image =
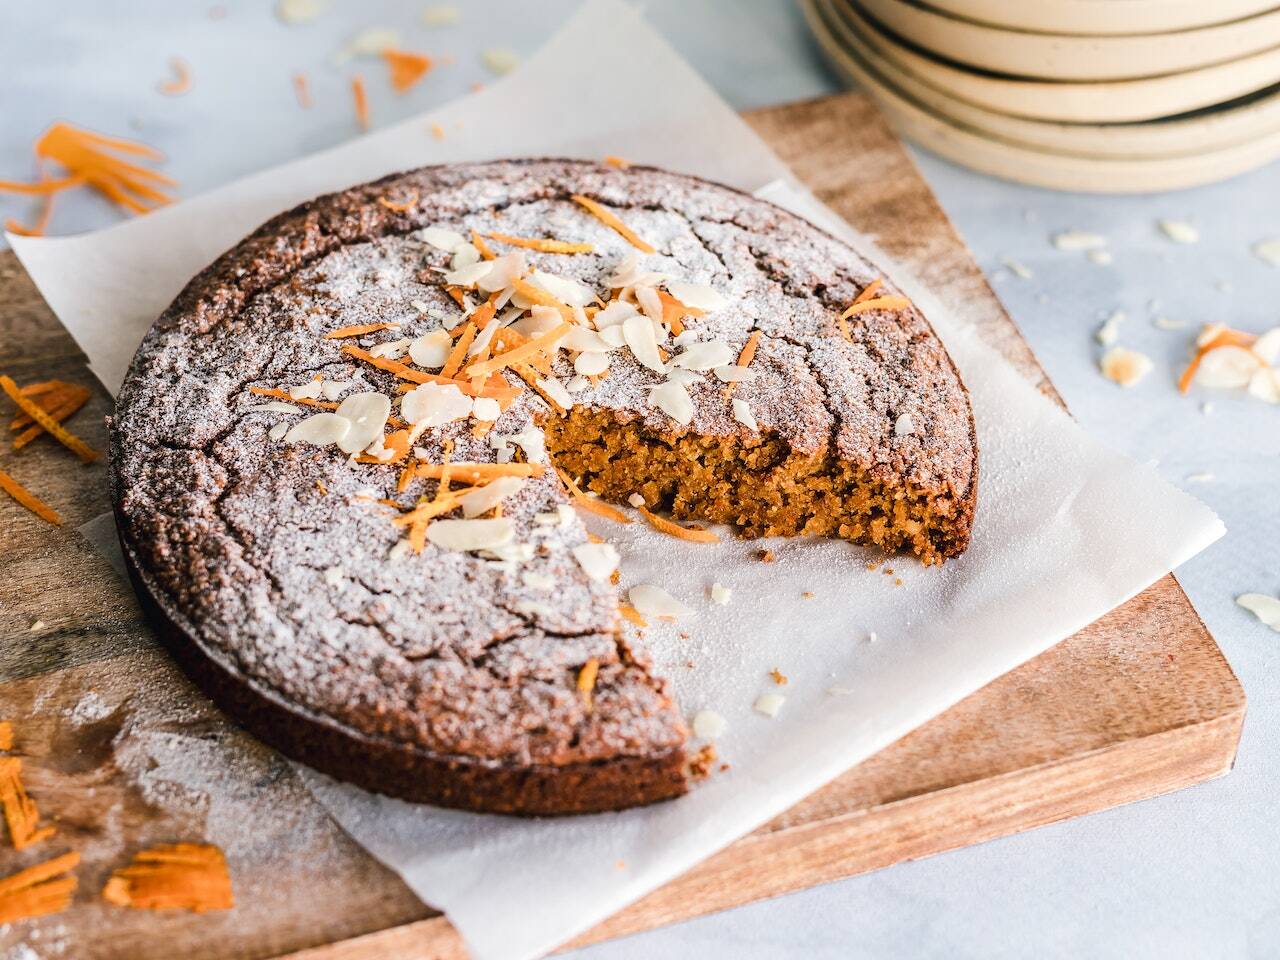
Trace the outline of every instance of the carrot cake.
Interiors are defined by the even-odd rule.
[[[521,160],[419,169],[318,199],[271,220],[196,277],[154,325],[133,359],[111,428],[112,485],[120,535],[139,597],[180,662],[227,711],[267,742],[323,771],[391,795],[456,807],[530,815],[613,810],[676,796],[689,788],[688,730],[668,687],[625,631],[614,584],[617,551],[589,536],[573,506],[612,511],[605,501],[644,506],[656,523],[684,520],[734,524],[744,536],[834,536],[939,563],[967,548],[975,505],[977,454],[968,394],[946,352],[920,311],[856,251],[782,209],[721,186],[660,170],[564,160]]]

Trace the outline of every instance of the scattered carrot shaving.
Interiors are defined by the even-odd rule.
[[[13,380],[7,376],[0,376],[0,386],[11,399],[38,424],[76,454],[86,463],[96,460],[100,454],[64,428],[31,399],[23,395]]]
[[[532,338],[522,345],[513,348],[483,363],[473,364],[470,370],[470,376],[485,376],[526,360],[551,349],[572,330],[572,324],[566,322],[539,336]]]
[[[385,197],[378,197],[378,203],[385,208],[394,212],[401,213],[406,213],[418,203],[419,197],[419,193],[415,190],[407,200],[400,202],[394,202]]]
[[[646,519],[654,529],[667,534],[687,541],[705,543],[719,542],[719,537],[712,531],[684,527],[653,513],[643,506],[638,506],[638,510]]]
[[[635,247],[645,253],[656,253],[655,249],[641,238],[621,221],[617,216],[593,199],[580,195],[573,195],[572,199],[607,226],[615,231]]]
[[[618,608],[621,615],[626,619],[637,627],[644,628],[648,626],[647,622],[637,610],[632,606],[628,604],[619,604]]]
[[[354,75],[351,80],[351,87],[357,124],[363,130],[367,131],[370,127],[370,114],[366,90],[363,79],[360,75]]]
[[[25,387],[21,389],[23,396],[30,398],[36,398],[34,402],[51,415],[70,400],[89,397],[92,393],[88,388],[60,381],[47,381],[48,387],[34,393]],[[21,430],[35,421],[29,414],[23,412],[16,415],[10,424],[10,430]]]
[[[89,400],[90,392],[85,388],[78,388],[78,392],[65,394],[59,405],[48,412],[50,417],[61,424],[79,410]],[[33,424],[13,439],[13,449],[20,450],[46,432],[41,424]]]
[[[621,157],[612,155],[608,155],[604,157],[604,162],[619,169],[629,169],[632,163]]]
[[[1226,346],[1248,347],[1257,339],[1254,335],[1228,328],[1224,328],[1201,346],[1197,349],[1196,353],[1179,379],[1178,388],[1181,393],[1185,394],[1189,391],[1199,367],[1205,355],[1215,349]]]
[[[174,77],[161,82],[158,86],[160,92],[168,96],[177,96],[187,93],[191,88],[193,84],[191,73],[188,64],[180,58],[174,57],[170,59],[170,66]]]
[[[80,853],[70,852],[19,871],[0,880],[0,925],[24,919],[61,912],[70,905],[71,896],[77,885],[75,876],[63,876],[80,862]]]
[[[389,68],[391,86],[396,93],[405,93],[420,81],[433,66],[433,59],[423,54],[387,48],[382,51],[382,55]]]
[[[103,889],[103,898],[109,902],[124,907],[144,909],[184,909],[199,913],[211,910],[225,910],[234,907],[232,886],[224,855],[218,847],[211,844],[160,844],[137,853],[129,866],[113,871]]]
[[[63,381],[53,379],[29,384],[21,388],[23,395],[28,397],[37,396],[51,392],[55,392],[64,388],[68,385]]]
[[[874,310],[880,310],[891,311],[908,309],[911,305],[910,301],[905,297],[899,296],[882,296],[861,300],[857,300],[840,315],[841,319],[846,319],[850,317]]]
[[[576,681],[577,689],[582,695],[586,711],[590,713],[593,708],[593,693],[597,680],[599,668],[599,659],[592,657],[579,670]]]
[[[440,375],[430,374],[411,368],[400,362],[383,357],[374,357],[366,351],[353,345],[345,345],[342,352],[415,384],[434,383],[457,386],[463,393],[475,397],[490,397],[502,404],[511,402],[519,393],[511,389],[502,377],[493,378],[478,387],[471,382]],[[414,389],[406,385],[402,390]]]
[[[516,292],[536,305],[547,306],[558,310],[567,322],[574,322],[574,317],[572,309],[545,290],[523,279],[516,279],[512,285]]]
[[[459,307],[466,308],[465,292],[459,287],[454,285],[446,286],[446,292],[455,302]]]
[[[401,429],[387,435],[383,438],[383,447],[388,450],[393,450],[393,455],[389,458],[383,459],[370,455],[362,455],[357,458],[357,462],[366,464],[385,465],[396,465],[403,461],[408,455],[410,448],[410,432],[406,429]]]
[[[23,486],[7,472],[0,470],[0,488],[22,506],[51,524],[57,526],[62,525],[62,520],[59,514]]]
[[[588,496],[565,471],[556,468],[556,471],[574,499],[576,504],[587,511],[618,523],[627,524],[631,523],[631,519],[625,514],[616,508],[596,498]]]
[[[401,324],[390,322],[382,322],[349,326],[338,328],[324,335],[324,339],[336,339],[359,336],[384,330],[398,328]]]
[[[35,804],[27,794],[21,778],[21,759],[13,756],[0,757],[0,801],[13,847],[19,851],[56,833],[53,825],[38,829],[39,814]]]
[[[553,398],[539,382],[537,371],[527,363],[513,363],[510,368],[560,416],[568,412],[554,397]]]
[[[464,491],[458,491],[443,495],[440,499],[433,499],[394,519],[393,523],[403,526],[415,526],[435,517],[455,509],[459,506],[458,500]]]
[[[452,378],[459,370],[478,331],[478,327],[473,323],[467,325],[466,329],[457,341],[448,355],[446,362],[439,374],[443,377]]]
[[[857,296],[853,302],[855,304],[864,302],[874,297],[883,285],[883,278],[878,277],[867,285]]]
[[[8,751],[12,749],[14,741],[13,736],[13,729],[11,721],[0,721],[0,750]]]
[[[434,138],[438,140],[444,140],[446,136],[444,128],[438,123],[433,123],[431,126],[431,132]]]
[[[470,232],[472,244],[485,260],[491,260],[495,258],[497,254],[488,245],[478,231],[473,228]]]
[[[297,73],[293,75],[293,84],[298,105],[303,109],[310,109],[313,105],[313,100],[311,96],[307,76],[302,73]]]
[[[294,398],[287,391],[276,388],[250,387],[249,392],[253,394],[282,400],[290,403],[332,410],[336,410],[340,404],[334,402],[322,401],[310,398]]]
[[[141,143],[102,135],[64,123],[55,123],[38,138],[33,148],[38,162],[51,159],[66,170],[66,177],[54,179],[43,178],[34,184],[0,180],[0,191],[48,195],[82,184],[89,185],[123,208],[136,213],[143,213],[172,201],[172,197],[158,190],[157,185],[176,185],[176,181],[162,174],[111,155],[107,150],[159,160],[163,156],[157,151]]]
[[[748,367],[756,354],[762,334],[760,330],[754,330],[747,340],[736,361],[736,365],[741,368]],[[728,384],[725,393],[726,398],[732,394],[737,385],[736,381]]]
[[[588,243],[575,243],[543,238],[531,238],[519,237],[495,232],[491,232],[487,235],[492,239],[510,245],[547,253],[560,254],[570,254],[589,253],[593,252],[593,246]]]
[[[662,318],[674,336],[679,336],[684,330],[683,318],[688,317],[699,318],[705,315],[705,311],[687,306],[665,291],[658,291],[658,297],[662,305],[663,311]]]
[[[34,224],[28,226],[12,218],[7,218],[5,222],[5,229],[18,235],[36,237],[44,235],[51,220],[56,193],[50,192],[43,196],[40,211]],[[47,178],[44,170],[43,161],[37,160],[37,167],[41,180],[47,182]],[[82,177],[79,182],[84,182]]]
[[[407,464],[401,471],[398,478],[396,490],[398,494],[405,491],[414,478],[415,474],[415,468],[413,464]]]
[[[445,479],[452,478],[465,480],[471,483],[487,482],[499,477],[541,477],[545,470],[544,465],[518,462],[505,463],[447,462],[439,464],[419,463],[414,471],[417,477],[440,480],[443,487]]]

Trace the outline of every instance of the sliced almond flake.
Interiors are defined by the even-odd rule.
[[[604,308],[596,313],[593,319],[596,329],[603,333],[606,329],[621,325],[626,319],[637,314],[635,306],[628,302],[617,300],[611,302]]]
[[[769,692],[759,696],[753,706],[756,711],[771,718],[776,718],[786,700],[784,695],[774,692]]]
[[[694,406],[685,387],[675,381],[669,381],[652,389],[649,396],[650,403],[664,412],[681,425],[687,425],[692,421],[694,414]]]
[[[246,408],[246,412],[271,412],[295,414],[303,412],[301,408],[295,405],[280,401],[272,401],[267,403],[256,405]]]
[[[450,253],[461,245],[467,242],[465,237],[461,233],[445,228],[432,226],[420,230],[417,235],[422,241],[439,250]]]
[[[429,369],[438,369],[444,366],[452,346],[452,340],[445,330],[434,330],[413,340],[409,345],[408,354],[411,360],[419,366]]]
[[[732,364],[714,368],[714,372],[718,380],[727,383],[739,383],[752,381],[758,377],[757,369]]]
[[[464,517],[469,518],[477,517],[491,510],[505,499],[515,494],[524,486],[525,478],[509,476],[498,477],[481,487],[460,497],[458,502],[462,506]]]
[[[323,388],[323,384],[321,380],[313,380],[302,384],[289,388],[287,392],[293,399],[315,399],[319,397]]]
[[[648,286],[637,286],[634,290],[636,300],[644,314],[652,321],[659,325],[662,321],[664,312],[662,302],[658,295],[656,290]]]
[[[527,269],[526,259],[523,252],[516,250],[487,261],[490,269],[475,281],[478,288],[488,293],[500,292],[511,286],[515,281],[523,276]]]
[[[712,584],[710,591],[711,600],[718,605],[727,605],[730,601],[732,594],[731,589],[717,582]]]
[[[758,424],[750,407],[747,401],[735,397],[732,401],[732,407],[734,419],[751,430],[755,431],[759,430]]]
[[[1255,256],[1274,267],[1280,267],[1280,237],[1259,242],[1253,245],[1252,250]]]
[[[458,270],[446,271],[443,276],[447,284],[465,287],[474,286],[490,272],[497,261],[482,261],[469,265]]]
[[[1273,596],[1257,593],[1247,593],[1237,597],[1237,604],[1255,614],[1260,621],[1280,633],[1280,600]]]
[[[464,242],[454,249],[452,255],[450,263],[450,269],[456,271],[481,261],[481,256],[479,251],[472,243]]]
[[[709,312],[725,308],[730,305],[731,301],[708,284],[674,280],[666,282],[667,291],[686,307]]]
[[[342,381],[322,381],[322,394],[326,400],[333,401],[338,400],[345,391],[355,385],[357,381],[353,379]]]
[[[603,373],[609,368],[609,357],[607,353],[591,352],[583,352],[574,360],[574,368],[577,373],[583,376],[595,376]]]
[[[585,376],[581,375],[577,375],[570,379],[566,385],[566,390],[571,394],[575,394],[580,393],[588,389],[591,385],[591,381]]]
[[[1193,244],[1199,241],[1200,237],[1197,229],[1191,224],[1185,221],[1163,219],[1158,221],[1159,228],[1170,240],[1182,244]]]
[[[485,422],[494,422],[501,416],[501,407],[497,401],[488,397],[474,399],[472,415],[475,419]]]
[[[1123,311],[1117,310],[1112,312],[1106,320],[1100,325],[1095,334],[1096,341],[1102,346],[1113,346],[1119,339],[1119,326],[1127,318]]]
[[[643,616],[659,618],[677,618],[691,616],[695,611],[673,597],[663,588],[650,584],[638,584],[628,590],[628,599],[631,605]]]
[[[555,308],[539,305],[533,305],[529,311],[529,316],[523,318],[514,324],[513,329],[522,335],[531,338],[547,333],[556,328],[564,321],[561,315]]]
[[[468,351],[468,356],[477,356],[488,347],[497,331],[500,327],[500,322],[496,317],[488,321],[482,329],[479,335],[477,335]]]
[[[520,59],[518,53],[506,48],[490,48],[482,51],[481,58],[486,68],[497,75],[503,75],[509,73],[519,65]]]
[[[627,253],[615,266],[613,273],[603,281],[610,289],[619,290],[630,287],[643,286],[653,286],[663,282],[666,278],[665,274],[653,271],[641,271],[639,254],[633,253]]]
[[[433,27],[452,25],[458,22],[460,18],[460,12],[457,6],[451,4],[447,5],[432,5],[423,10],[421,19],[424,26]]]
[[[468,417],[474,409],[474,401],[453,384],[426,383],[418,386],[405,394],[401,403],[401,416],[416,427],[431,428]]]
[[[376,344],[369,348],[369,353],[375,357],[394,359],[399,359],[405,356],[409,351],[412,341],[406,338],[401,338]]]
[[[897,417],[894,427],[894,432],[895,436],[905,436],[913,433],[915,429],[914,421],[910,413],[903,413]]]
[[[427,528],[427,540],[445,550],[463,552],[497,549],[513,541],[515,530],[512,521],[507,517],[491,519],[455,519],[435,520]]]
[[[1121,347],[1113,347],[1104,354],[1100,361],[1100,369],[1104,376],[1123,387],[1130,387],[1135,385],[1149,373],[1153,366],[1151,359],[1142,353]]]
[[[585,306],[591,303],[595,296],[591,290],[576,281],[555,275],[539,269],[533,272],[532,282],[539,287],[561,302],[569,306]]]
[[[631,493],[627,499],[629,504],[634,507],[638,507],[645,506],[646,502],[644,497],[638,493]]]
[[[647,317],[637,314],[626,319],[623,324],[623,339],[639,363],[653,371],[660,373],[664,372],[664,364],[659,354],[652,323]]]
[[[413,544],[406,538],[397,541],[388,554],[388,559],[392,561],[401,561],[413,555]]]
[[[1207,472],[1201,472],[1199,473],[1193,473],[1186,476],[1185,481],[1189,483],[1210,483],[1215,479],[1214,474]]]
[[[497,435],[490,441],[499,452],[499,462],[510,462],[511,458],[510,452],[504,460],[502,454],[504,446],[509,452],[509,444],[514,443],[524,452],[526,460],[531,463],[546,463],[545,440],[544,434],[535,428],[530,427],[518,433],[502,436]]]
[[[575,546],[572,552],[579,565],[589,578],[597,582],[606,582],[618,568],[620,557],[615,547],[608,543],[586,543]]]
[[[666,370],[669,382],[674,383],[687,388],[692,385],[705,382],[705,375],[698,372],[674,367],[670,367]]]
[[[431,308],[423,301],[419,299],[414,299],[410,301],[410,305],[415,311],[421,315],[426,315],[430,313]]]
[[[716,739],[723,735],[728,729],[728,724],[725,718],[715,710],[703,709],[694,716],[691,723],[692,729],[695,736],[702,739]]]
[[[1247,391],[1250,396],[1271,404],[1280,404],[1280,372],[1264,367],[1255,371],[1248,384]]]
[[[1207,416],[1213,415],[1214,405],[1210,400],[1202,402],[1200,407],[1202,415]]]
[[[736,354],[729,344],[718,339],[692,344],[670,362],[676,367],[698,371],[708,371],[720,367],[736,366]]]
[[[287,443],[306,443],[319,446],[325,446],[342,441],[349,433],[352,426],[351,421],[335,413],[325,412],[310,416],[299,422],[289,429],[285,437]]]
[[[388,49],[395,49],[401,46],[400,32],[392,28],[382,27],[369,27],[351,37],[335,54],[333,59],[336,64],[340,65],[357,56],[376,56]]]
[[[1280,326],[1268,330],[1260,335],[1250,348],[1252,352],[1269,365],[1273,365],[1280,356]]]
[[[284,421],[273,426],[268,432],[269,439],[276,441],[280,440],[286,434],[289,429],[289,424]]]
[[[1262,361],[1248,349],[1238,346],[1226,345],[1209,350],[1202,356],[1194,377],[1194,382],[1203,387],[1223,389],[1233,389],[1247,387],[1256,371],[1262,366]]]
[[[560,379],[552,377],[553,378],[539,378],[535,380],[536,385],[540,388],[557,404],[567,410],[575,405],[572,397]]]
[[[276,7],[276,17],[286,24],[305,23],[318,17],[328,6],[327,0],[278,0]]]
[[[1184,320],[1177,320],[1162,316],[1157,316],[1151,320],[1152,325],[1159,329],[1171,331],[1185,329],[1188,323]]]
[[[557,343],[558,348],[573,351],[599,353],[606,353],[613,347],[606,341],[597,332],[585,327],[575,327]]]
[[[606,327],[600,330],[600,336],[603,341],[612,348],[616,349],[625,345],[625,330],[622,324]]]
[[[1014,259],[1006,257],[1002,262],[1014,275],[1022,279],[1027,280],[1033,279],[1033,273],[1030,269],[1020,262]]]
[[[1096,249],[1106,246],[1108,242],[1106,237],[1099,234],[1084,231],[1070,230],[1054,234],[1051,241],[1057,249],[1071,251],[1084,251]]]
[[[1095,264],[1100,265],[1110,265],[1113,261],[1113,256],[1110,251],[1103,249],[1095,249],[1087,251],[1086,255],[1089,260]]]
[[[376,392],[361,392],[348,397],[337,407],[336,416],[350,421],[350,428],[337,442],[340,449],[349,454],[357,453],[382,436],[385,425],[390,415],[390,400],[386,395]]]

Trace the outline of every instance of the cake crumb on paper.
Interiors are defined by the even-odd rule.
[[[1123,387],[1132,387],[1142,380],[1153,368],[1153,363],[1149,357],[1137,351],[1121,347],[1113,347],[1102,356],[1099,367],[1106,378]]]

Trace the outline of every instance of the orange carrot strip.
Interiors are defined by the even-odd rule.
[[[0,801],[13,847],[19,850],[52,836],[55,830],[52,825],[38,830],[39,814],[35,804],[27,794],[21,778],[21,759],[13,756],[0,757]]]
[[[170,61],[170,65],[174,74],[173,78],[161,82],[158,86],[159,91],[165,95],[172,96],[182,95],[190,90],[193,84],[189,66],[181,58],[173,57]]]
[[[572,309],[545,290],[523,279],[516,279],[512,285],[516,292],[537,305],[548,306],[558,310],[567,322],[575,322]]]
[[[1186,394],[1189,390],[1194,380],[1195,375],[1205,355],[1214,349],[1225,346],[1236,346],[1247,347],[1257,339],[1254,335],[1230,329],[1224,329],[1198,348],[1196,353],[1179,379],[1178,388],[1181,393]]]
[[[461,288],[453,285],[445,287],[447,293],[455,302],[458,306],[464,308],[466,307],[465,294]]]
[[[581,195],[573,195],[572,199],[607,226],[615,231],[635,247],[645,253],[652,253],[656,252],[653,247],[642,239],[615,215],[597,201]]]
[[[385,208],[394,212],[401,213],[406,213],[418,203],[419,197],[418,191],[414,190],[411,194],[409,198],[402,202],[394,202],[385,197],[378,197],[378,203]]]
[[[760,330],[754,330],[749,337],[737,358],[736,365],[742,368],[748,367],[756,354],[762,334]],[[739,383],[735,381],[728,384],[724,392],[726,398],[730,397]]]
[[[12,749],[14,741],[12,721],[0,721],[0,750],[8,751]]]
[[[631,163],[623,158],[612,155],[607,155],[603,158],[605,163],[620,169],[630,169]]]
[[[599,659],[592,657],[579,670],[576,680],[576,688],[582,695],[587,712],[591,712],[593,708],[593,693],[597,680],[599,668]]]
[[[38,398],[34,401],[43,409],[50,413],[70,399],[89,393],[88,389],[73,384],[60,381],[52,381],[52,387],[34,393],[23,387],[21,393],[28,398]],[[10,430],[19,430],[34,422],[33,418],[25,412],[20,412],[10,423]]]
[[[385,436],[383,440],[384,448],[394,451],[394,455],[388,459],[379,459],[371,455],[363,455],[357,458],[357,462],[379,465],[394,465],[399,463],[407,457],[410,449],[410,435],[408,429],[399,429]]]
[[[444,366],[439,373],[441,377],[452,378],[454,374],[458,372],[477,333],[478,327],[472,322],[466,328],[449,353]]]
[[[118,906],[146,909],[184,909],[196,912],[231,909],[235,904],[229,872],[222,851],[212,844],[161,844],[137,853],[130,865],[113,872],[103,889],[103,898]]]
[[[628,604],[619,604],[618,608],[621,615],[636,626],[642,628],[647,627],[647,622],[637,610],[632,606]]]
[[[84,183],[84,176],[77,174],[60,179],[45,179],[32,183],[26,183],[14,181],[0,181],[0,192],[7,192],[43,195],[50,194]]]
[[[10,397],[17,404],[47,431],[80,457],[86,464],[95,460],[101,455],[88,446],[76,436],[67,431],[34,402],[22,394],[14,381],[9,376],[0,376],[0,386]]]
[[[296,97],[299,107],[303,109],[309,109],[313,106],[313,102],[309,88],[308,80],[305,74],[301,73],[295,73],[292,78]]]
[[[486,376],[512,365],[526,360],[535,355],[549,350],[569,333],[572,327],[571,323],[562,323],[555,328],[482,363],[471,365],[470,376]]]
[[[446,474],[475,483],[482,481],[486,482],[498,477],[541,477],[545,470],[544,465],[516,462],[503,464],[495,463],[451,462],[452,463],[433,464],[419,463],[415,470],[416,476],[428,479],[446,479]]]
[[[370,116],[367,95],[363,79],[360,75],[354,75],[351,80],[351,86],[357,123],[360,128],[367,131],[370,127]]]
[[[392,49],[383,49],[382,55],[389,68],[391,86],[395,92],[401,94],[412,88],[433,66],[433,59],[423,54]]]
[[[496,255],[475,228],[470,231],[472,245],[479,251],[483,259],[488,260],[494,259]]]
[[[596,498],[587,496],[566,472],[556,468],[558,474],[578,506],[590,512],[618,523],[627,524],[631,523],[631,519],[619,510]]]
[[[49,415],[58,422],[62,423],[76,412],[88,401],[90,393],[87,389],[82,392],[68,396],[59,406],[49,411]],[[43,427],[38,424],[34,424],[14,438],[13,449],[18,450],[23,448],[45,432]]]
[[[890,311],[910,309],[911,303],[906,297],[898,296],[881,296],[855,302],[840,315],[841,319],[846,319],[850,317],[874,310],[883,310]]]
[[[7,472],[0,470],[0,488],[9,495],[22,506],[51,524],[61,526],[62,518],[50,507],[23,486]]]
[[[719,542],[719,537],[712,531],[687,528],[659,516],[653,513],[643,506],[636,508],[656,530],[687,541],[705,543]]]
[[[324,339],[337,339],[358,336],[383,330],[398,328],[401,324],[392,322],[383,322],[349,326],[338,328],[324,335]]]
[[[657,295],[662,305],[663,311],[663,320],[668,326],[673,336],[679,336],[684,330],[683,317],[690,317],[698,318],[706,315],[704,310],[686,306],[666,291],[658,291]]]
[[[541,238],[531,238],[519,237],[490,231],[487,236],[497,241],[510,245],[547,253],[564,254],[570,254],[589,253],[593,252],[593,246],[588,243],[574,243]]]
[[[52,391],[56,391],[64,388],[69,385],[63,381],[53,379],[29,384],[21,388],[22,395],[30,397],[41,395]]]
[[[853,302],[855,304],[864,302],[874,297],[883,285],[883,278],[878,277],[867,285],[857,296]]]
[[[77,852],[71,852],[27,868],[0,880],[0,924],[7,924],[19,920],[60,912],[69,906],[72,893],[78,884],[75,876],[61,876],[79,864],[80,856]]]
[[[248,392],[258,395],[282,400],[289,403],[332,410],[336,410],[340,404],[334,402],[322,401],[309,398],[294,398],[286,391],[275,388],[250,387]]]

